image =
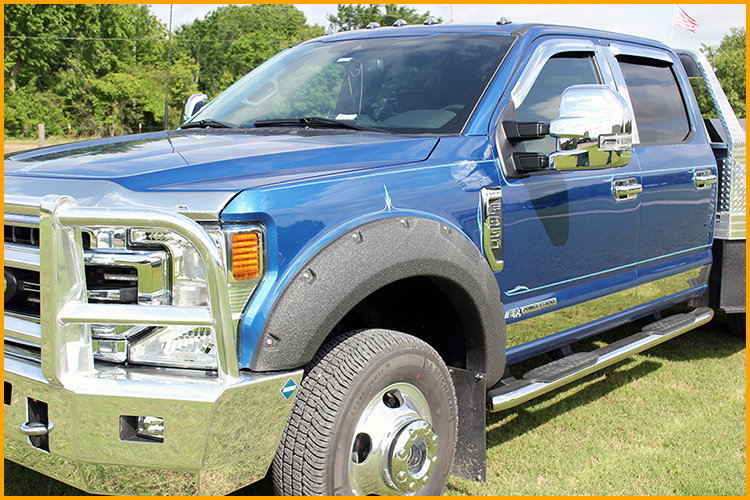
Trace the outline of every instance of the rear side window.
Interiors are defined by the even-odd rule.
[[[621,57],[620,64],[630,95],[641,144],[645,145],[682,143],[690,134],[690,126],[684,100],[671,65],[666,62],[643,58]]]

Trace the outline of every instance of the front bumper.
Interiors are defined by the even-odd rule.
[[[275,374],[243,374],[230,385],[202,372],[183,370],[108,368],[69,378],[65,388],[51,384],[43,377],[40,364],[5,354],[4,454],[5,458],[88,492],[109,494],[172,495],[214,495],[225,494],[260,479],[267,473],[293,401],[280,391],[291,378],[298,385],[302,375],[302,370]],[[164,442],[122,440],[121,420],[123,416],[156,416],[164,419]],[[29,421],[29,399],[34,404],[46,404],[48,421],[53,425],[48,436],[48,451],[35,447],[20,427]]]

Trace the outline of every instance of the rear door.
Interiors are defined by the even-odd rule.
[[[656,281],[707,265],[713,236],[717,181],[716,164],[702,125],[695,123],[700,114],[694,102],[682,89],[691,89],[688,80],[682,76],[679,60],[666,51],[625,44],[620,44],[609,47],[610,58],[616,60],[614,74],[620,85],[626,88],[634,111],[634,124],[633,157],[639,164],[642,176],[642,214],[639,253],[639,283]],[[685,279],[667,289],[649,295],[647,288],[640,288],[639,302],[654,299],[689,288]]]

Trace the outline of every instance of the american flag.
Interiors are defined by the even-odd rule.
[[[677,5],[677,12],[675,20],[675,24],[688,30],[695,33],[698,25],[697,21],[696,21],[687,14]]]

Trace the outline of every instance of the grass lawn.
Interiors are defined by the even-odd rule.
[[[487,416],[487,484],[481,484],[454,478],[449,481],[445,495],[729,495],[744,496],[746,492],[746,377],[745,340],[726,335],[726,319],[718,314],[711,323],[518,407]],[[7,461],[5,465],[5,495],[82,495],[80,491]],[[580,350],[589,350],[623,335],[632,324],[583,342]],[[235,493],[241,495],[269,495],[273,493],[267,478]]]

